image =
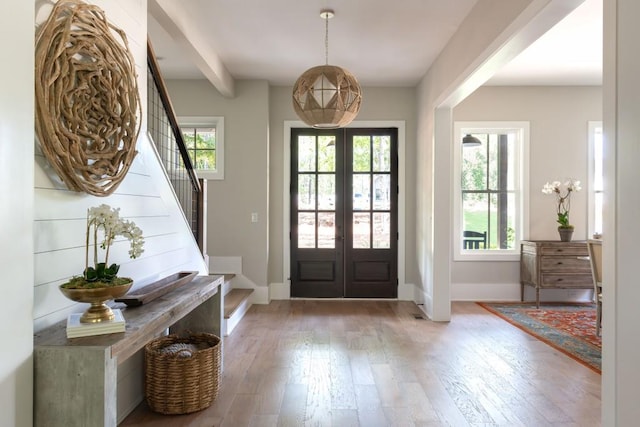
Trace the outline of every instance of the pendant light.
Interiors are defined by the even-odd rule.
[[[315,128],[337,128],[345,126],[352,122],[359,112],[362,96],[361,89],[354,75],[344,68],[328,64],[328,20],[334,16],[333,10],[326,9],[321,11],[320,15],[325,21],[325,65],[315,66],[305,71],[296,81],[293,91],[293,106],[296,113],[306,124]]]
[[[477,146],[481,145],[481,141],[476,137],[475,137],[470,134],[465,135],[462,140],[463,146],[464,147],[468,147]]]

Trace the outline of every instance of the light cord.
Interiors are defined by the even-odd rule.
[[[329,47],[328,42],[328,24],[329,18],[328,14],[325,14],[325,65],[328,65],[328,51]]]

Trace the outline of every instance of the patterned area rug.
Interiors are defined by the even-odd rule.
[[[596,310],[594,304],[540,303],[540,309],[536,309],[535,303],[484,303],[478,302],[479,305],[537,338],[571,357],[597,372],[601,373],[601,337],[596,336],[595,332]]]

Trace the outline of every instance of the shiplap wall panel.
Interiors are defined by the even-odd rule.
[[[144,175],[142,169],[146,167],[143,163],[135,159],[126,177],[121,183],[117,190],[118,193],[123,194],[150,195],[157,194],[155,186],[148,175]],[[35,184],[34,187],[43,190],[66,190],[73,194],[77,195],[82,193],[69,190],[60,179],[48,165],[46,170],[42,166],[41,163],[46,161],[45,157],[39,156],[37,162],[41,167],[37,168],[34,175]]]
[[[125,179],[111,196],[97,197],[68,190],[55,174],[40,151],[36,149],[34,180],[35,243],[34,254],[35,263],[34,286],[34,330],[39,330],[65,318],[71,312],[83,311],[87,305],[70,302],[60,293],[58,286],[70,277],[81,274],[85,264],[85,229],[87,209],[104,203],[119,208],[122,217],[133,220],[143,231],[145,238],[145,253],[134,261],[128,258],[129,242],[120,238],[112,247],[109,261],[121,264],[120,274],[134,278],[134,288],[184,270],[197,271],[207,275],[207,268],[155,151],[147,137],[146,126],[146,115],[143,110],[141,120],[142,126],[136,148],[138,153]],[[109,21],[126,32],[131,52],[134,56],[142,106],[146,111],[146,0],[102,0],[92,2],[104,10]],[[47,17],[39,14],[38,20]]]
[[[53,281],[66,280],[75,275],[81,274],[85,267],[86,251],[83,243],[79,246],[43,252],[34,254],[35,272],[34,280],[37,287],[44,283],[48,283]],[[128,253],[130,246],[128,240],[119,240],[113,243],[109,253],[109,264],[114,263],[119,264],[121,269],[120,275],[129,270],[134,270],[139,267],[139,260],[158,256],[169,252],[173,253],[178,250],[187,250],[193,242],[193,238],[183,233],[174,233],[150,237],[145,239],[145,250],[141,257],[135,260],[130,259]],[[104,261],[104,251],[98,247],[99,262]],[[89,264],[93,265],[93,248],[89,250]],[[138,274],[139,279],[145,278]]]
[[[86,218],[87,209],[104,203],[116,208],[120,208],[120,216],[125,217],[149,216],[149,212],[156,212],[163,216],[167,215],[166,203],[158,196],[115,193],[108,197],[97,198],[66,190],[39,189],[34,189],[35,197],[35,220],[70,219],[77,219]]]
[[[35,254],[46,252],[53,250],[60,250],[60,248],[84,247],[86,234],[86,218],[80,219],[71,219],[63,221],[55,220],[42,220],[34,222],[34,250]],[[146,240],[156,236],[179,233],[180,231],[176,224],[171,222],[169,215],[148,217],[142,216],[135,217],[127,216],[126,219],[133,220],[141,229]],[[116,241],[127,240],[122,237],[118,237]]]

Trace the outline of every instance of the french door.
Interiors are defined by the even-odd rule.
[[[290,191],[291,209],[291,297],[324,297],[397,298],[397,250],[398,234],[397,205],[398,195],[397,128],[319,130],[318,129],[292,129],[291,142],[291,187]]]

